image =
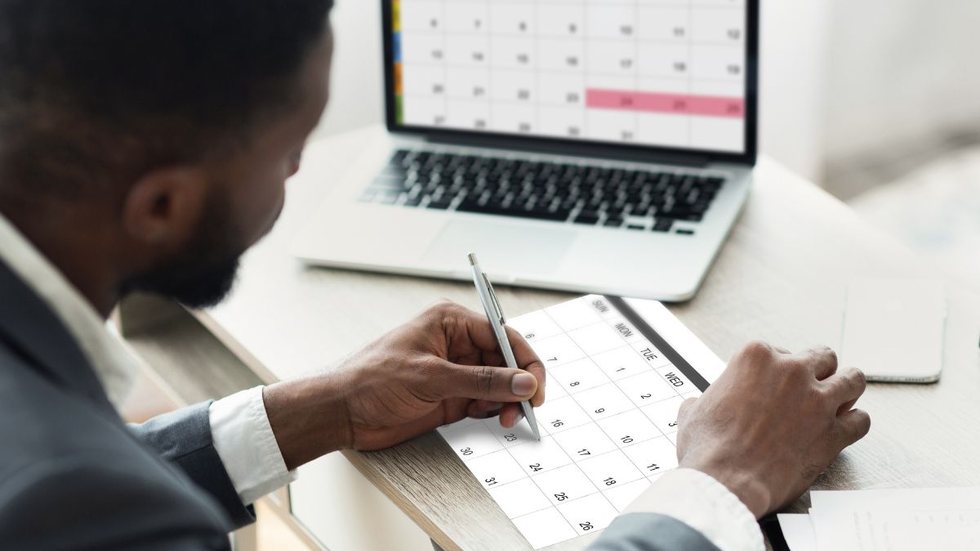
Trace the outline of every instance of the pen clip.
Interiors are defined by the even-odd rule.
[[[491,300],[494,311],[493,315],[498,319],[501,325],[505,325],[504,315],[499,303],[493,287],[485,272],[480,272],[483,278]]]

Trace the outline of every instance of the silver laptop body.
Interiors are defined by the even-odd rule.
[[[494,283],[684,302],[694,296],[748,197],[756,155],[757,108],[758,0],[718,0],[718,4],[680,10],[656,5],[614,6],[600,2],[535,4],[407,0],[383,2],[388,131],[368,145],[340,181],[324,182],[333,189],[293,245],[296,256],[313,265],[469,281],[466,253],[476,252]]]

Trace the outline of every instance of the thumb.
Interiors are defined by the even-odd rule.
[[[477,366],[466,366],[447,363],[444,377],[440,377],[438,384],[442,399],[457,398],[465,398],[499,402],[513,402],[530,399],[537,392],[538,382],[535,376],[523,370],[503,367]]]

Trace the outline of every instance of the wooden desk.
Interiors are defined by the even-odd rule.
[[[765,158],[759,164],[754,191],[744,213],[696,300],[670,308],[723,359],[748,340],[764,339],[793,350],[817,344],[839,345],[846,284],[859,276],[939,276],[896,243],[862,222],[842,203]],[[342,176],[346,164],[379,129],[367,129],[315,143],[307,153],[305,169],[290,183],[288,205],[276,230],[244,258],[240,281],[230,299],[216,309],[194,314],[250,371],[268,383],[328,367],[378,335],[404,322],[429,305],[445,297],[478,310],[477,294],[467,284],[306,268],[288,254],[287,244],[333,180]],[[951,281],[943,379],[936,385],[871,385],[861,404],[874,418],[870,436],[850,449],[818,481],[816,487],[826,489],[980,484],[980,378],[977,341],[980,336],[980,298]],[[371,453],[346,452],[347,459],[402,509],[443,549],[525,549],[529,546],[438,435],[432,433],[387,451]],[[512,317],[565,300],[572,295],[520,289],[499,289],[500,300]],[[139,325],[138,304],[129,305],[136,345],[157,361],[180,350],[159,344],[161,325]],[[588,536],[553,547],[557,549],[581,549],[590,540]],[[192,345],[202,355],[224,359],[228,351],[205,351],[207,345]],[[792,508],[805,509],[806,496]]]

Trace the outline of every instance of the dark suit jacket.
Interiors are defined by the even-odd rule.
[[[242,504],[212,444],[207,404],[202,404],[135,426],[125,425],[108,400],[93,369],[62,322],[25,283],[0,260],[0,548],[42,550],[69,549],[228,549],[228,531],[254,521],[253,512]]]
[[[229,549],[228,531],[254,521],[253,511],[242,504],[212,443],[207,403],[162,416],[140,426],[126,426],[111,405],[93,369],[62,322],[34,292],[0,260],[0,549],[186,550]],[[666,516],[635,514],[617,519],[592,547],[595,551],[718,551],[706,538],[686,525]]]
[[[587,550],[590,551],[720,551],[706,537],[689,526],[671,517],[649,513],[633,513],[618,517]]]

